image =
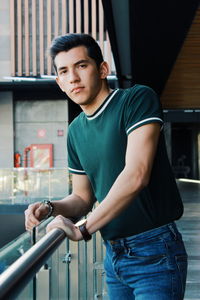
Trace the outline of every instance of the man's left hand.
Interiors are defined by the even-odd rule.
[[[55,228],[59,228],[63,230],[68,238],[73,241],[78,241],[83,239],[82,235],[79,229],[80,228],[77,228],[71,220],[66,218],[61,215],[58,215],[48,224],[46,229],[47,231],[48,232],[53,229]]]

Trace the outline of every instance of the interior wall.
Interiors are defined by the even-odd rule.
[[[15,119],[15,151],[19,153],[23,156],[24,149],[32,144],[53,144],[53,167],[59,168],[63,168],[67,167],[66,138],[67,134],[68,122],[68,104],[66,100],[16,100],[15,105],[14,113]],[[28,162],[28,166],[30,166],[30,156]],[[24,162],[22,159],[22,166]]]

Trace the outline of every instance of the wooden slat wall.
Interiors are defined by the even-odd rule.
[[[36,0],[32,0],[32,75],[35,76],[37,75],[37,46],[36,29]]]
[[[67,23],[67,9],[66,0],[62,0],[61,7],[62,5],[62,13],[61,17],[62,23],[61,21],[62,25],[61,35],[62,33],[62,35],[66,33]]]
[[[47,46],[48,50],[51,44],[52,36],[52,5],[51,0],[47,0]],[[51,75],[51,60],[49,54],[47,57],[47,74]]]
[[[29,29],[29,0],[25,0],[24,4],[25,18],[25,50],[25,75],[28,76],[30,75],[30,47],[29,38],[30,34]]]
[[[162,95],[161,100],[164,108],[169,109],[185,109],[200,108],[200,9],[198,9],[192,25],[188,33],[184,43],[173,68]]]
[[[21,8],[22,4],[22,0],[18,0],[17,5],[18,3],[17,10],[17,43],[17,62],[18,76],[22,76],[22,10]]]
[[[44,13],[43,6],[44,8],[43,1],[44,0],[40,0],[39,5],[39,55],[40,69],[38,71],[39,74],[44,74]]]
[[[111,68],[112,73],[115,73],[114,64],[112,64],[112,56],[109,38],[107,33],[104,29],[104,18],[101,0],[45,0],[10,0],[10,13],[11,35],[11,52],[12,76],[31,76],[50,75],[54,74],[50,58],[48,57],[47,52],[53,38],[59,35],[69,33],[80,33],[82,32],[89,33],[98,41],[103,53]]]
[[[14,1],[12,0],[10,0],[10,26],[11,42],[11,61],[12,63],[11,68],[11,73],[12,75],[16,73],[16,49],[15,32],[15,24],[14,19],[15,21],[15,16],[14,11],[15,13],[15,8]]]

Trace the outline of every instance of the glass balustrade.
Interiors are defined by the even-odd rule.
[[[55,200],[60,199],[67,195],[70,191],[71,184],[70,183],[70,177],[67,169],[49,168],[50,169],[20,168],[15,168],[11,169],[0,169],[0,204],[24,204],[31,203],[45,199],[53,199]]]
[[[68,300],[108,299],[106,294],[105,281],[103,266],[104,247],[100,235],[96,234],[90,242],[86,243],[83,240],[78,243],[65,239],[62,243],[36,275],[16,299],[19,300],[32,300],[36,299],[49,300],[59,300],[70,299]],[[33,243],[38,241],[46,234],[46,224],[52,220],[48,219],[43,222],[33,230],[31,234],[27,232],[23,234],[0,250],[1,273],[7,268],[17,259],[22,255],[31,247]]]
[[[22,234],[18,237],[0,249],[0,274],[1,274],[10,266],[29,249],[43,236],[45,235],[46,231],[46,225],[50,222],[52,218],[49,219],[44,221],[40,223],[40,225],[36,227],[30,232],[26,232]],[[22,300],[33,300],[37,298],[35,298],[36,276],[28,285],[17,299]]]
[[[83,241],[77,243],[65,239],[41,269],[16,299],[19,300],[61,300],[67,299],[72,300],[108,299],[105,286],[105,276],[103,267],[104,247],[100,234],[98,232],[88,244]],[[18,169],[0,170],[0,208],[6,205],[11,206],[22,204],[27,204],[47,199],[59,200],[68,194],[71,189],[71,182],[66,169],[54,169],[42,170],[18,168]],[[51,219],[43,221],[32,233],[25,232],[0,249],[0,271],[1,273],[29,249],[32,245],[43,237],[46,232],[46,225]]]

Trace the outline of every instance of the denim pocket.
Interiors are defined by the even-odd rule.
[[[162,241],[158,240],[150,243],[146,243],[141,245],[137,245],[137,247],[134,247],[128,248],[127,256],[126,256],[129,261],[133,264],[138,273],[148,274],[152,274],[161,272],[162,273],[167,271],[168,270],[168,266],[167,257],[165,249],[164,244]]]
[[[137,258],[146,259],[144,258],[160,259],[164,257],[166,257],[166,252],[165,243],[163,243],[162,239],[153,239],[155,240],[151,240],[141,243],[137,243],[128,247],[128,256]]]
[[[164,254],[154,254],[146,253],[145,251],[145,253],[141,251],[140,253],[140,250],[138,254],[138,251],[134,251],[134,250],[129,248],[128,251],[127,256],[131,258],[141,259],[142,260],[148,260],[150,262],[155,262],[160,260],[166,257],[166,255]]]

